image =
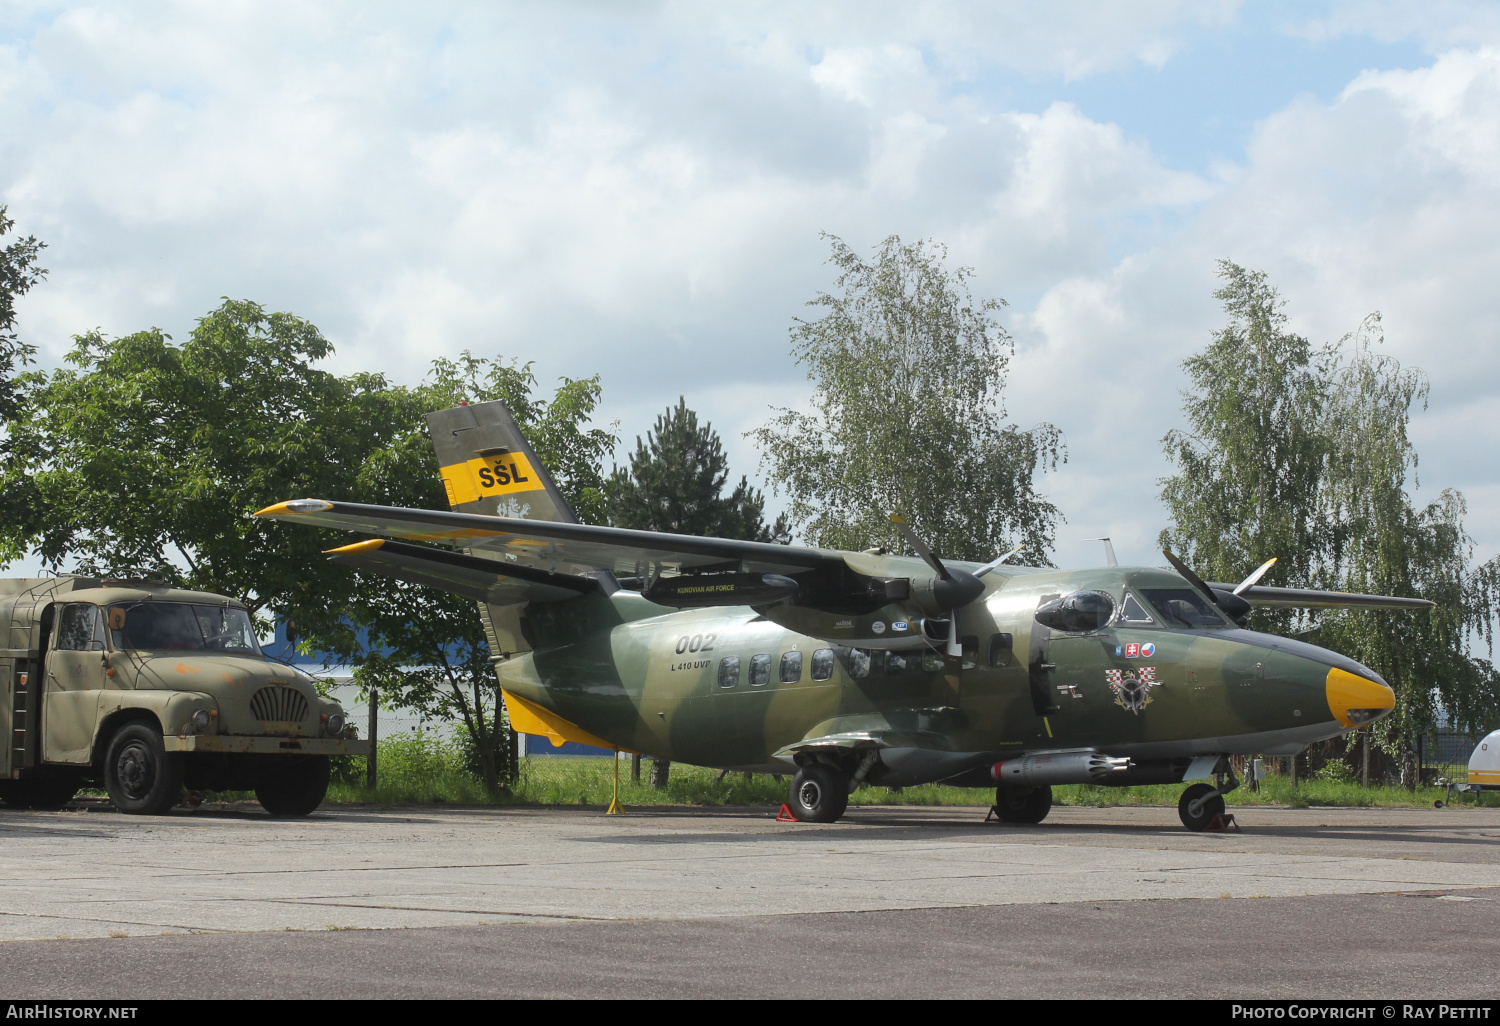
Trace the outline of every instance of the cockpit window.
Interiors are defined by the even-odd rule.
[[[114,646],[118,649],[194,650],[260,655],[251,620],[246,610],[230,607],[168,602],[139,602],[110,606],[108,621]]]
[[[1173,589],[1143,589],[1143,595],[1168,626],[1195,628],[1223,628],[1229,626],[1221,615],[1197,591],[1186,588]]]
[[[1122,605],[1118,623],[1137,625],[1154,623],[1154,621],[1133,594],[1127,593]]]

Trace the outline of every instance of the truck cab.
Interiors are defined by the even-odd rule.
[[[320,696],[312,676],[262,655],[247,608],[228,597],[138,581],[116,582],[68,577],[0,580],[0,649],[0,723],[7,741],[0,753],[0,798],[14,806],[58,809],[83,786],[102,784],[116,808],[125,813],[163,814],[178,802],[184,790],[252,790],[271,815],[306,816],[322,802],[329,782],[329,756],[337,754],[368,755],[369,742],[356,740],[338,703]]]

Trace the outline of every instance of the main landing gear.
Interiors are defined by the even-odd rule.
[[[794,817],[802,822],[830,823],[837,821],[846,810],[850,791],[850,779],[835,768],[822,763],[813,762],[800,767],[792,780],[788,805]]]
[[[1052,806],[1052,794],[1050,785],[1029,786],[1010,784],[1002,784],[997,787],[994,812],[1002,822],[1017,824],[1037,824],[1047,817]]]

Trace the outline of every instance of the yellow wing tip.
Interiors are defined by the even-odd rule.
[[[385,539],[371,539],[323,551],[325,554],[362,554],[379,550],[385,543]]]
[[[275,517],[327,511],[333,508],[333,504],[323,500],[304,498],[305,499],[290,500],[270,506],[256,512],[252,516],[261,517]]]

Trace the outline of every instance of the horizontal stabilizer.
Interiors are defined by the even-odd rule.
[[[1312,589],[1301,589],[1255,585],[1240,591],[1239,597],[1249,602],[1252,607],[1291,608],[1429,609],[1435,606],[1434,602],[1425,599],[1361,594]],[[1231,592],[1237,585],[1209,582],[1210,587],[1218,591]]]
[[[582,744],[636,754],[631,750],[613,744],[586,731],[539,704],[520,697],[508,691],[501,690],[512,729],[520,733],[547,737],[555,748],[569,741]]]
[[[502,605],[527,602],[559,602],[600,589],[595,578],[563,573],[552,573],[527,566],[470,556],[452,551],[380,539],[373,539],[327,551],[330,560],[410,583],[437,588],[481,602]]]

